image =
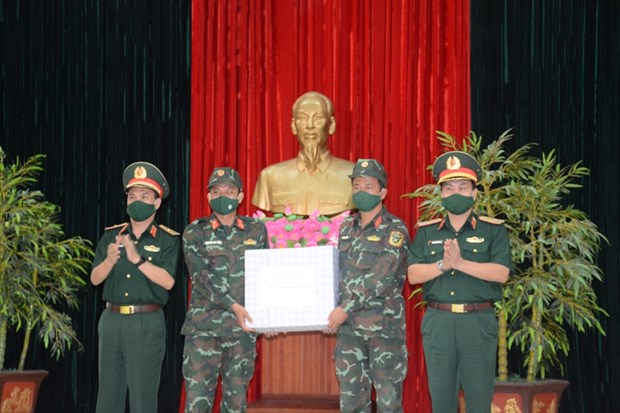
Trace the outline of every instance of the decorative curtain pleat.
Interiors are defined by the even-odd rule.
[[[257,177],[263,167],[297,156],[298,144],[290,129],[292,105],[297,96],[311,89],[328,95],[334,103],[337,129],[329,144],[333,155],[353,161],[359,158],[376,158],[385,164],[389,178],[387,204],[389,210],[406,221],[412,234],[417,217],[415,203],[399,197],[432,180],[427,168],[439,151],[435,131],[440,130],[462,137],[469,132],[469,0],[325,0],[321,1],[237,0],[193,0],[192,5],[192,94],[190,187],[190,219],[210,214],[205,188],[208,175],[216,166],[231,166],[239,171],[244,183],[245,201],[240,208],[241,213],[250,215],[256,210],[250,203]],[[409,372],[405,385],[404,403],[408,412],[430,411],[420,334],[421,310],[415,309],[413,300],[408,307]],[[250,389],[250,400],[258,398],[258,370]],[[407,285],[404,292],[408,297],[410,289]]]

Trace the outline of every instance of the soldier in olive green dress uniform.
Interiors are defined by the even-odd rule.
[[[137,162],[128,166],[123,175],[123,182],[127,198],[127,212],[130,218],[129,222],[106,228],[97,246],[90,280],[95,286],[104,283],[103,295],[106,305],[99,322],[99,385],[96,413],[115,413],[124,412],[128,392],[131,413],[155,413],[157,409],[161,367],[165,352],[166,327],[162,309],[168,299],[168,291],[174,286],[180,246],[179,234],[162,225],[158,225],[154,219],[163,199],[169,195],[169,186],[164,176],[157,167],[147,162]]]
[[[185,413],[212,412],[218,377],[222,377],[222,398],[220,409],[221,413],[239,413],[247,411],[247,388],[254,372],[256,353],[256,335],[249,324],[253,321],[244,306],[245,286],[245,265],[244,254],[246,250],[269,248],[267,231],[264,223],[256,219],[237,215],[238,204],[243,200],[242,183],[237,171],[228,167],[215,168],[208,182],[208,199],[214,214],[195,220],[185,230],[183,236],[183,250],[192,283],[190,303],[182,329],[185,340],[183,362],[183,374],[185,378],[186,392]]]
[[[419,223],[409,256],[408,281],[413,284],[422,284],[427,308],[421,326],[430,393],[432,401],[433,413],[456,413],[458,404],[458,391],[462,388],[468,413],[488,413],[491,408],[494,385],[498,332],[498,325],[493,304],[502,298],[502,284],[507,281],[512,267],[508,234],[501,220],[475,215],[473,207],[477,194],[476,186],[482,171],[476,160],[465,152],[453,151],[441,155],[434,163],[433,174],[441,190],[442,204],[447,213],[445,217]]]
[[[375,387],[377,412],[402,412],[402,386],[407,370],[406,324],[405,301],[402,293],[406,276],[409,234],[404,222],[388,212],[382,202],[387,194],[387,176],[384,168],[378,161],[371,159],[360,159],[355,165],[352,175],[352,199],[359,212],[346,219],[341,226],[339,239],[340,285],[339,305],[328,316],[328,333],[337,329],[337,340],[335,354],[335,367],[340,386],[340,412],[371,413],[371,390]]]

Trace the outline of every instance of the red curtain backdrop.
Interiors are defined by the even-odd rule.
[[[209,214],[206,181],[214,166],[231,166],[239,171],[244,183],[245,198],[239,213],[250,215],[256,210],[250,202],[257,177],[263,167],[297,156],[298,144],[290,129],[292,104],[299,95],[310,90],[316,90],[330,97],[334,103],[337,128],[329,142],[333,155],[354,161],[360,158],[376,158],[386,166],[389,178],[386,204],[389,210],[406,221],[413,237],[417,215],[415,202],[399,197],[432,180],[427,167],[441,151],[434,133],[439,130],[463,137],[470,131],[469,48],[469,0],[194,0],[192,4],[191,105],[190,220]],[[420,333],[421,310],[415,308],[413,299],[408,309],[409,370],[403,400],[406,412],[430,411],[430,406]],[[250,391],[250,400],[260,398],[258,382],[254,379]],[[408,285],[403,293],[408,295],[411,289]]]

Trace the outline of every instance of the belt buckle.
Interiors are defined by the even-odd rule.
[[[464,313],[466,312],[464,306],[464,304],[451,304],[451,312],[456,313]]]
[[[130,306],[120,306],[120,314],[126,315],[130,315],[134,314],[134,306],[132,305],[128,305]]]

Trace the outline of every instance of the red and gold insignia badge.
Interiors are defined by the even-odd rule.
[[[141,179],[146,178],[147,174],[146,169],[142,166],[137,166],[134,172],[134,178]]]
[[[404,241],[404,236],[401,232],[397,231],[392,231],[389,237],[389,241],[388,241],[390,245],[396,247],[400,247],[403,245]]]
[[[461,168],[461,163],[459,159],[455,156],[451,156],[447,159],[446,164],[446,168],[450,170],[455,170]]]
[[[370,164],[366,161],[363,161],[361,164],[362,167],[365,168]]]
[[[219,177],[223,176],[225,172],[223,171],[225,170],[219,170],[218,169],[217,174]]]

